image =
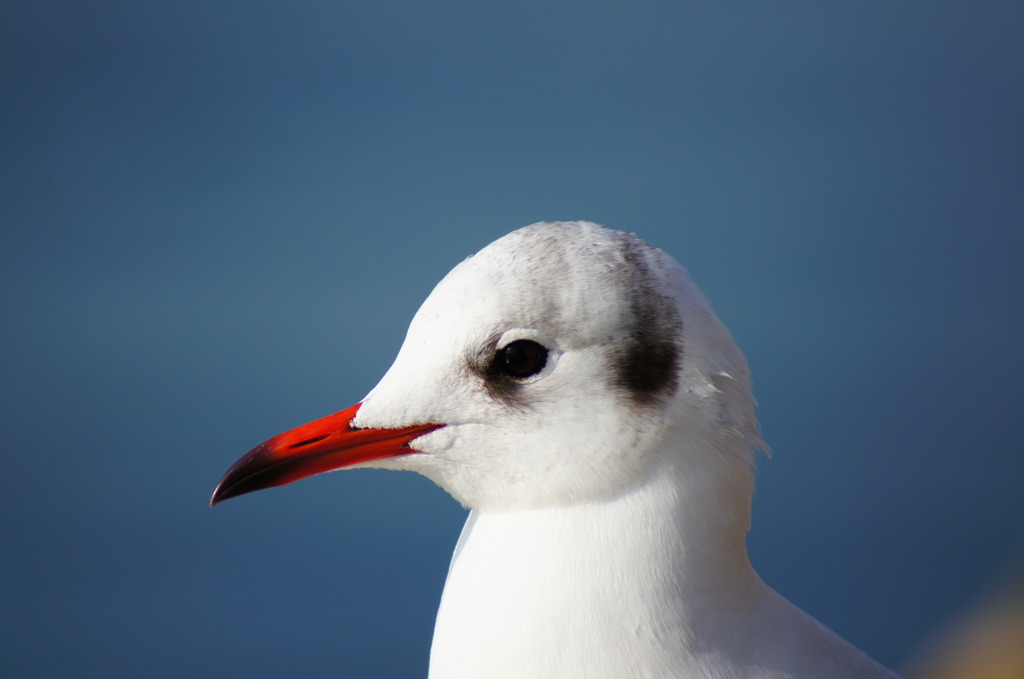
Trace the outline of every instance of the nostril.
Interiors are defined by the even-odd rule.
[[[313,437],[293,444],[288,448],[295,449],[301,448],[326,439],[330,435],[327,434],[315,437]]]

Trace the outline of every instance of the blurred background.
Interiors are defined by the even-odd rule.
[[[1019,430],[1024,391],[1024,4],[1007,2],[709,3],[661,2],[175,2],[6,2],[0,10],[0,426],[5,446],[0,515],[0,673],[10,677],[423,676],[444,573],[466,512],[442,491],[417,475],[363,471],[326,475],[207,508],[208,497],[226,468],[262,439],[358,401],[388,368],[413,313],[434,284],[458,261],[516,227],[542,220],[587,219],[639,234],[685,264],[749,357],[771,458],[761,458],[749,550],[768,583],[882,662],[906,670],[1004,580],[1012,580],[1024,550],[1024,461]]]

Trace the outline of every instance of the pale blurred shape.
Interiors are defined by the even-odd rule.
[[[908,679],[1024,679],[1024,564],[1018,564],[1013,577],[1005,581],[978,605],[956,620],[927,645],[905,674]]]

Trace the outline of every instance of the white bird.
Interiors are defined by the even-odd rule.
[[[637,677],[687,679],[896,677],[769,588],[752,569],[745,546],[753,488],[752,455],[762,447],[745,359],[700,292],[673,258],[633,236],[586,222],[537,223],[507,235],[460,264],[441,281],[416,314],[393,366],[360,404],[262,443],[227,472],[211,503],[324,471],[357,466],[412,470],[431,478],[471,511],[453,557],[436,622],[428,675],[434,679],[566,678]]]

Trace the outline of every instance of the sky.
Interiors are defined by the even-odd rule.
[[[1024,41],[1024,5],[1006,2],[711,3],[178,2],[10,2],[0,8],[0,423],[6,452],[0,508],[0,670],[6,676],[146,677],[425,676],[435,608],[465,510],[432,483],[412,474],[365,470],[328,474],[207,508],[219,476],[242,454],[269,436],[358,402],[390,365],[410,318],[435,283],[462,259],[515,228],[541,220],[587,219],[640,235],[684,263],[750,360],[769,457],[760,458],[749,547],[753,564],[771,586],[881,661],[897,668],[1024,557],[1020,411],[1024,401]]]

